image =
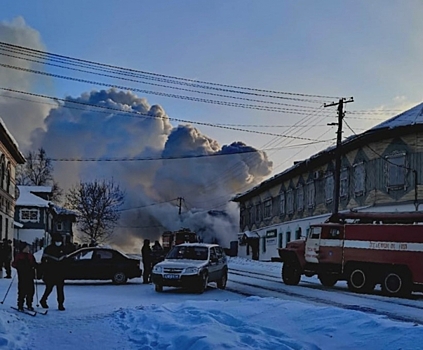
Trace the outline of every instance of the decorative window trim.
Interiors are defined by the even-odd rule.
[[[366,173],[366,168],[365,170],[364,162],[360,162],[353,165],[354,173],[353,171],[354,181],[354,196],[356,197],[363,196],[365,192]],[[363,188],[357,190],[356,171],[356,170],[358,166],[363,166],[363,185],[362,183]]]
[[[385,155],[386,163],[384,168],[385,172],[386,184],[387,192],[394,190],[407,190],[407,179],[408,167],[407,160],[406,156],[407,156],[406,152],[398,152],[398,151],[386,156]],[[391,171],[392,167],[398,168],[397,170],[398,172],[403,171],[402,177],[403,179],[403,183],[392,184],[390,183],[391,179]],[[396,158],[403,158],[403,165],[399,166],[392,164],[392,160]]]
[[[280,195],[280,203],[279,207],[280,211],[280,215],[285,215],[286,211],[286,197],[285,192],[281,192]]]
[[[304,209],[304,189],[303,185],[299,185],[296,190],[297,198],[297,211],[302,212]]]
[[[261,203],[257,203],[255,206],[255,222],[260,222],[262,219],[262,212]]]
[[[40,218],[40,213],[38,209],[20,209],[19,213],[19,217],[21,222],[39,222]]]
[[[347,198],[349,193],[349,169],[346,167],[345,167],[341,170],[340,177],[340,198]],[[345,181],[346,182],[346,186],[342,186],[343,181]],[[345,192],[341,191],[345,188]]]
[[[334,193],[334,177],[332,172],[329,172],[325,177],[325,199],[326,203],[330,203],[333,202]],[[329,180],[330,178],[332,183],[331,188],[328,188],[330,183]]]
[[[269,198],[264,201],[264,209],[263,218],[267,219],[272,217],[272,198]]]
[[[287,214],[293,214],[294,212],[294,193],[292,189],[291,189],[286,192],[287,198],[286,197],[287,201],[286,206],[288,207],[286,208]]]
[[[311,181],[306,184],[307,202],[307,207],[310,209],[315,207],[315,195],[316,191],[315,186],[315,182],[313,181]]]

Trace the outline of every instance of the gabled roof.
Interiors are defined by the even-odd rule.
[[[381,123],[370,129],[370,131],[375,130],[386,128],[392,129],[398,127],[403,126],[407,126],[419,124],[423,124],[423,103],[422,103],[396,116]]]
[[[16,202],[16,206],[22,206],[45,207],[49,207],[50,201],[45,200],[42,198],[32,193],[33,192],[43,192],[42,189],[43,189],[47,188],[43,186],[19,186],[21,185],[17,186],[19,190],[19,196]],[[51,191],[51,186],[50,188],[50,193]],[[41,189],[41,191],[37,190]]]
[[[10,153],[14,158],[18,164],[23,164],[25,163],[25,159],[24,155],[20,152],[18,144],[12,135],[7,128],[1,117],[0,120],[0,129],[3,133],[0,133],[0,139],[1,141],[8,150]]]

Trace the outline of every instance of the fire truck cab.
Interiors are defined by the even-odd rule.
[[[423,212],[411,213],[358,213],[338,214],[333,216],[325,223],[312,225],[305,240],[298,240],[289,243],[286,248],[279,248],[279,256],[283,262],[282,273],[282,279],[286,285],[298,285],[302,275],[309,276],[317,275],[323,286],[333,286],[338,280],[346,280],[350,290],[359,293],[371,292],[379,283],[384,294],[391,296],[404,296],[415,290],[423,290]]]

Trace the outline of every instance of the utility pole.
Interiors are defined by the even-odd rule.
[[[342,124],[344,116],[344,104],[354,102],[353,97],[352,97],[347,100],[346,98],[341,98],[338,102],[334,102],[329,104],[324,104],[324,107],[338,106],[338,123],[333,123],[327,124],[331,126],[334,125],[338,125],[337,135],[337,139],[335,153],[335,158],[336,164],[335,162],[334,191],[334,199],[333,214],[337,214],[339,210],[340,185],[341,162],[341,158],[342,152],[341,153],[342,137],[342,133],[343,133],[342,129],[343,125]]]
[[[182,203],[182,201],[185,199],[182,197],[178,197],[177,199],[179,202],[178,206],[179,208],[178,214],[181,215]]]

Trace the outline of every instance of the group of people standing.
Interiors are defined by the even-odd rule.
[[[150,247],[150,239],[145,239],[142,247],[141,252],[144,270],[143,268],[143,283],[146,284],[151,283],[151,273],[154,266],[156,264],[164,259],[165,253],[160,243],[156,240],[152,247]]]
[[[17,305],[19,310],[23,312],[25,303],[28,310],[33,310],[33,301],[35,289],[34,283],[34,279],[37,278],[36,273],[37,269],[42,270],[42,274],[45,285],[45,290],[39,304],[44,308],[48,308],[47,300],[54,287],[56,287],[58,306],[58,310],[65,311],[64,302],[65,298],[64,293],[64,284],[63,261],[67,254],[67,252],[63,243],[63,237],[59,234],[52,234],[52,243],[44,249],[41,261],[41,265],[37,263],[33,255],[30,251],[30,246],[25,242],[21,242],[19,248],[19,252],[13,260],[12,265],[17,271],[18,279],[18,298]]]

